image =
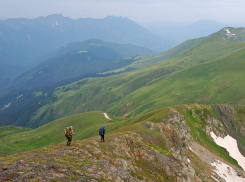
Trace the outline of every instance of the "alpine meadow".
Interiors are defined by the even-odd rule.
[[[191,182],[241,182],[245,180],[245,28],[223,27],[207,36],[201,36],[197,31],[204,32],[207,28],[210,32],[224,24],[207,26],[207,22],[202,26],[198,23],[199,28],[193,29],[194,25],[184,26],[183,31],[190,29],[188,35],[183,32],[175,36],[173,32],[180,32],[177,28],[168,36],[156,35],[148,29],[127,18],[111,16],[102,19],[84,18],[74,19],[56,14],[32,19],[24,18],[13,18],[0,20],[0,166],[0,181],[30,181],[34,182],[69,181],[156,182],[154,181]],[[186,40],[193,33],[196,38]],[[185,42],[176,43],[184,38]],[[164,31],[175,29],[171,27]]]

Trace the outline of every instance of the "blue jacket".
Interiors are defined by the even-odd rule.
[[[104,126],[102,127],[101,127],[99,131],[99,135],[104,135],[105,133],[105,126]]]

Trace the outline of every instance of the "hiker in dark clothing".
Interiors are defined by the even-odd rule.
[[[64,130],[64,133],[65,135],[68,140],[67,142],[67,146],[70,146],[72,139],[72,135],[76,134],[75,135],[77,134],[73,132],[73,128],[71,125],[70,127],[66,127]]]
[[[103,143],[104,142],[105,128],[105,126],[102,127],[101,127],[99,131],[99,135],[101,136],[101,143],[103,139]]]

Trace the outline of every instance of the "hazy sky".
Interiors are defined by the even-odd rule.
[[[74,18],[85,18],[89,17],[94,18],[103,18],[108,15],[111,15],[127,17],[141,24],[146,24],[152,22],[160,22],[164,21],[179,22],[195,22],[202,19],[210,19],[219,21],[224,23],[237,22],[245,22],[245,0],[88,0],[15,0],[0,0],[0,17],[11,17],[9,18],[17,17],[34,18],[40,16],[46,16],[50,14],[60,14]]]

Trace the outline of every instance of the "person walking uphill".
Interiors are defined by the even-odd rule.
[[[101,127],[99,131],[99,135],[101,136],[101,143],[103,139],[103,143],[104,142],[105,128],[105,126],[102,127]]]
[[[73,128],[71,125],[70,127],[66,127],[64,130],[64,133],[65,135],[68,140],[67,142],[67,146],[70,146],[72,139],[72,135],[76,134],[75,135],[77,134],[73,132]]]

